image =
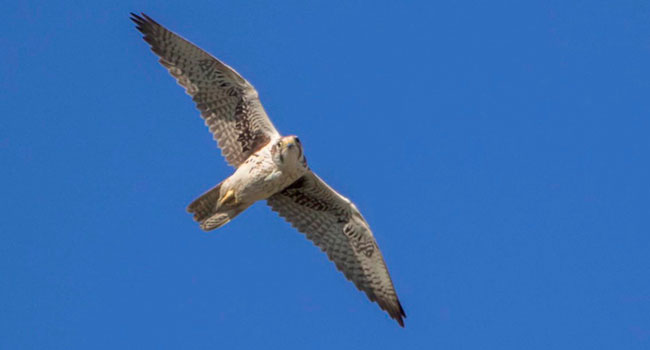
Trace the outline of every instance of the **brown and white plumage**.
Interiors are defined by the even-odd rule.
[[[137,29],[144,33],[144,38],[151,46],[151,50],[160,57],[159,61],[171,74],[193,99],[196,105],[222,151],[222,154],[230,165],[237,167],[253,153],[279,135],[266,113],[253,86],[240,76],[236,71],[188,41],[165,28],[144,14],[140,17],[132,13],[132,19],[137,25]]]
[[[281,137],[263,109],[255,88],[231,68],[191,43],[165,28],[144,14],[140,16],[132,14],[132,19],[161,62],[193,98],[228,163],[237,168],[234,174],[194,201],[188,208],[205,231],[223,226],[257,200],[266,199],[271,208],[288,221],[329,256],[340,271],[402,326],[405,314],[396,293],[381,253],[366,221],[352,203],[331,188],[308,168],[299,139],[294,136]]]
[[[270,197],[267,201],[271,208],[284,218],[328,255],[340,271],[360,289],[365,292],[371,301],[374,301],[402,326],[405,314],[397,296],[382,255],[368,225],[354,204],[331,188],[313,172],[308,173],[280,192]]]

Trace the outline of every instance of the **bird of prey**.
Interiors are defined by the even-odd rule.
[[[339,270],[373,301],[375,302],[403,327],[405,314],[396,293],[384,260],[367,222],[353,203],[335,191],[310,170],[298,136],[281,136],[268,117],[253,86],[233,69],[193,44],[162,26],[145,14],[141,16],[131,13],[131,18],[161,63],[193,99],[227,162],[236,169],[233,174],[192,202],[187,209],[205,232],[226,224],[256,201],[265,200],[270,207],[327,254]]]

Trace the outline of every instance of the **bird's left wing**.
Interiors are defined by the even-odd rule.
[[[144,38],[151,46],[151,50],[160,57],[159,61],[182,86],[186,88],[186,92],[191,96],[218,144],[227,162],[236,168],[251,155],[279,135],[264,110],[254,87],[233,69],[193,44],[165,28],[143,13],[142,17],[132,13],[132,19],[137,25],[137,29],[144,34]]]
[[[396,293],[381,253],[368,225],[354,204],[335,191],[311,171],[291,185],[269,198],[267,202],[273,210],[283,217],[328,255],[329,259],[333,261],[338,269],[361,290],[365,292],[370,300],[375,302],[402,326],[405,314]]]

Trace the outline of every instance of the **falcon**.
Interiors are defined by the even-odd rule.
[[[204,231],[221,228],[254,203],[263,199],[276,212],[327,254],[339,270],[374,302],[375,302],[403,327],[406,316],[396,293],[384,260],[367,222],[353,203],[335,191],[309,169],[299,137],[280,135],[268,117],[253,86],[233,69],[193,44],[159,24],[145,14],[141,16],[131,13],[132,20],[162,64],[192,98],[227,162],[236,169],[233,174],[192,202],[187,209]]]

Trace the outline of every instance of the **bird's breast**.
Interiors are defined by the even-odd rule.
[[[302,175],[298,169],[279,167],[273,161],[271,157],[264,154],[259,154],[250,158],[236,170],[229,180],[239,199],[245,202],[253,202],[265,199],[283,189],[298,179]]]

